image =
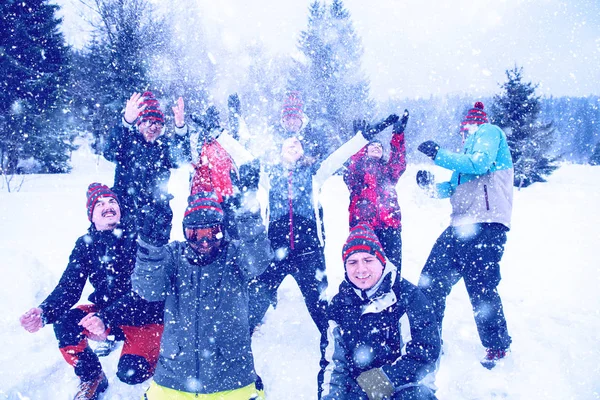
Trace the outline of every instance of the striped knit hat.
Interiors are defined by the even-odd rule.
[[[386,263],[385,254],[381,244],[370,226],[364,224],[360,224],[350,229],[350,233],[344,246],[342,252],[342,258],[345,265],[349,256],[356,253],[365,252],[374,255],[385,267]]]
[[[146,121],[157,121],[164,124],[164,120],[165,121],[163,112],[160,109],[160,105],[158,101],[154,96],[152,92],[147,91],[142,94],[143,100],[141,104],[146,106],[146,108],[142,110],[138,116],[137,125],[141,124],[141,122]]]
[[[463,120],[461,124],[462,125],[461,130],[466,130],[465,126],[470,124],[474,124],[479,125],[489,122],[486,113],[482,110],[484,110],[484,104],[481,102],[477,102],[474,104],[474,108],[470,109],[467,114]]]
[[[89,185],[86,196],[87,196],[87,201],[86,205],[87,209],[88,219],[92,221],[93,210],[99,198],[104,197],[113,197],[118,203],[118,196],[107,186],[97,182],[95,182]]]
[[[224,216],[223,210],[215,193],[213,192],[199,192],[188,197],[188,205],[185,211],[183,221],[183,228],[200,228],[211,227],[222,223]]]
[[[292,116],[302,119],[303,117],[303,104],[300,91],[290,91],[288,95],[283,104],[281,116],[282,120]]]

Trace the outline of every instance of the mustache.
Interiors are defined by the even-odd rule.
[[[102,214],[101,214],[103,217],[107,215],[106,214],[111,212],[116,215],[117,214],[115,209],[112,207],[110,208],[108,208],[102,211]]]

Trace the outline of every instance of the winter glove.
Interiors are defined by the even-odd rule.
[[[434,176],[431,172],[424,170],[419,170],[417,173],[416,177],[417,183],[421,188],[426,189],[433,185],[434,183]]]
[[[173,213],[169,205],[170,198],[154,200],[154,204],[145,205],[142,209],[143,221],[141,229],[140,236],[142,240],[154,246],[159,247],[166,245],[169,241],[172,224]]]
[[[439,149],[440,148],[438,144],[430,140],[429,140],[422,143],[418,146],[418,150],[423,153],[429,157],[433,160],[435,160],[437,153]]]
[[[353,120],[353,127],[354,133],[361,132],[363,136],[366,140],[370,141],[374,139],[376,135],[391,125],[395,124],[399,118],[396,114],[391,114],[385,119],[378,123],[373,126],[369,124],[364,120]]]
[[[406,108],[401,118],[393,124],[393,132],[396,133],[403,133],[405,130],[408,120],[409,116],[409,112]]]
[[[219,113],[215,106],[210,106],[205,112],[201,114],[197,113],[191,113],[190,118],[198,128],[199,136],[199,140],[204,143],[206,143],[213,139],[218,137],[222,130],[220,124],[220,120]]]
[[[376,400],[391,399],[395,389],[387,376],[381,368],[374,368],[361,373],[356,380],[359,385],[367,395],[370,400]]]
[[[239,184],[240,190],[244,193],[250,191],[254,191],[258,189],[258,187],[260,176],[260,161],[256,159],[248,163],[241,165],[239,169]]]

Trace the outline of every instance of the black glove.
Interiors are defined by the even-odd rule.
[[[241,165],[239,169],[239,187],[242,192],[253,191],[258,189],[259,180],[260,178],[260,161],[256,159],[248,163]]]
[[[220,129],[220,118],[219,113],[215,106],[210,106],[205,112],[201,114],[197,113],[192,113],[190,116],[191,120],[199,127],[209,132],[215,129]]]
[[[142,209],[143,222],[140,233],[141,239],[148,243],[157,247],[161,247],[169,242],[173,215],[169,202],[170,198],[165,199],[157,199],[151,204],[145,205]]]
[[[376,135],[383,131],[383,130],[397,122],[399,118],[396,114],[391,114],[386,118],[373,126],[369,126],[363,131],[363,135],[366,140],[370,141],[374,139]]]
[[[418,146],[418,150],[423,153],[429,157],[434,161],[436,157],[439,149],[440,148],[438,144],[430,140],[429,140],[422,143]]]
[[[364,132],[368,130],[369,128],[369,126],[365,120],[354,120],[353,123],[353,130],[355,134],[360,132]]]
[[[394,133],[403,133],[405,130],[408,120],[409,116],[409,112],[406,108],[401,118],[399,120],[394,123],[393,130]]]
[[[395,390],[394,386],[384,372],[379,368],[374,368],[361,373],[357,378],[357,382],[359,385],[367,395],[370,400],[381,400],[391,398]]]
[[[424,170],[419,170],[417,173],[416,177],[417,183],[420,187],[425,189],[434,184],[434,176],[431,172]]]

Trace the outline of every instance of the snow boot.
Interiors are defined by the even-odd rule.
[[[108,382],[107,378],[102,371],[97,377],[91,380],[87,381],[81,381],[79,385],[79,392],[75,395],[74,400],[98,400],[100,394],[106,390],[108,386]]]
[[[480,361],[482,365],[486,368],[490,370],[494,368],[500,360],[504,359],[510,350],[508,349],[503,350],[493,349],[486,349],[486,354],[482,360]]]

